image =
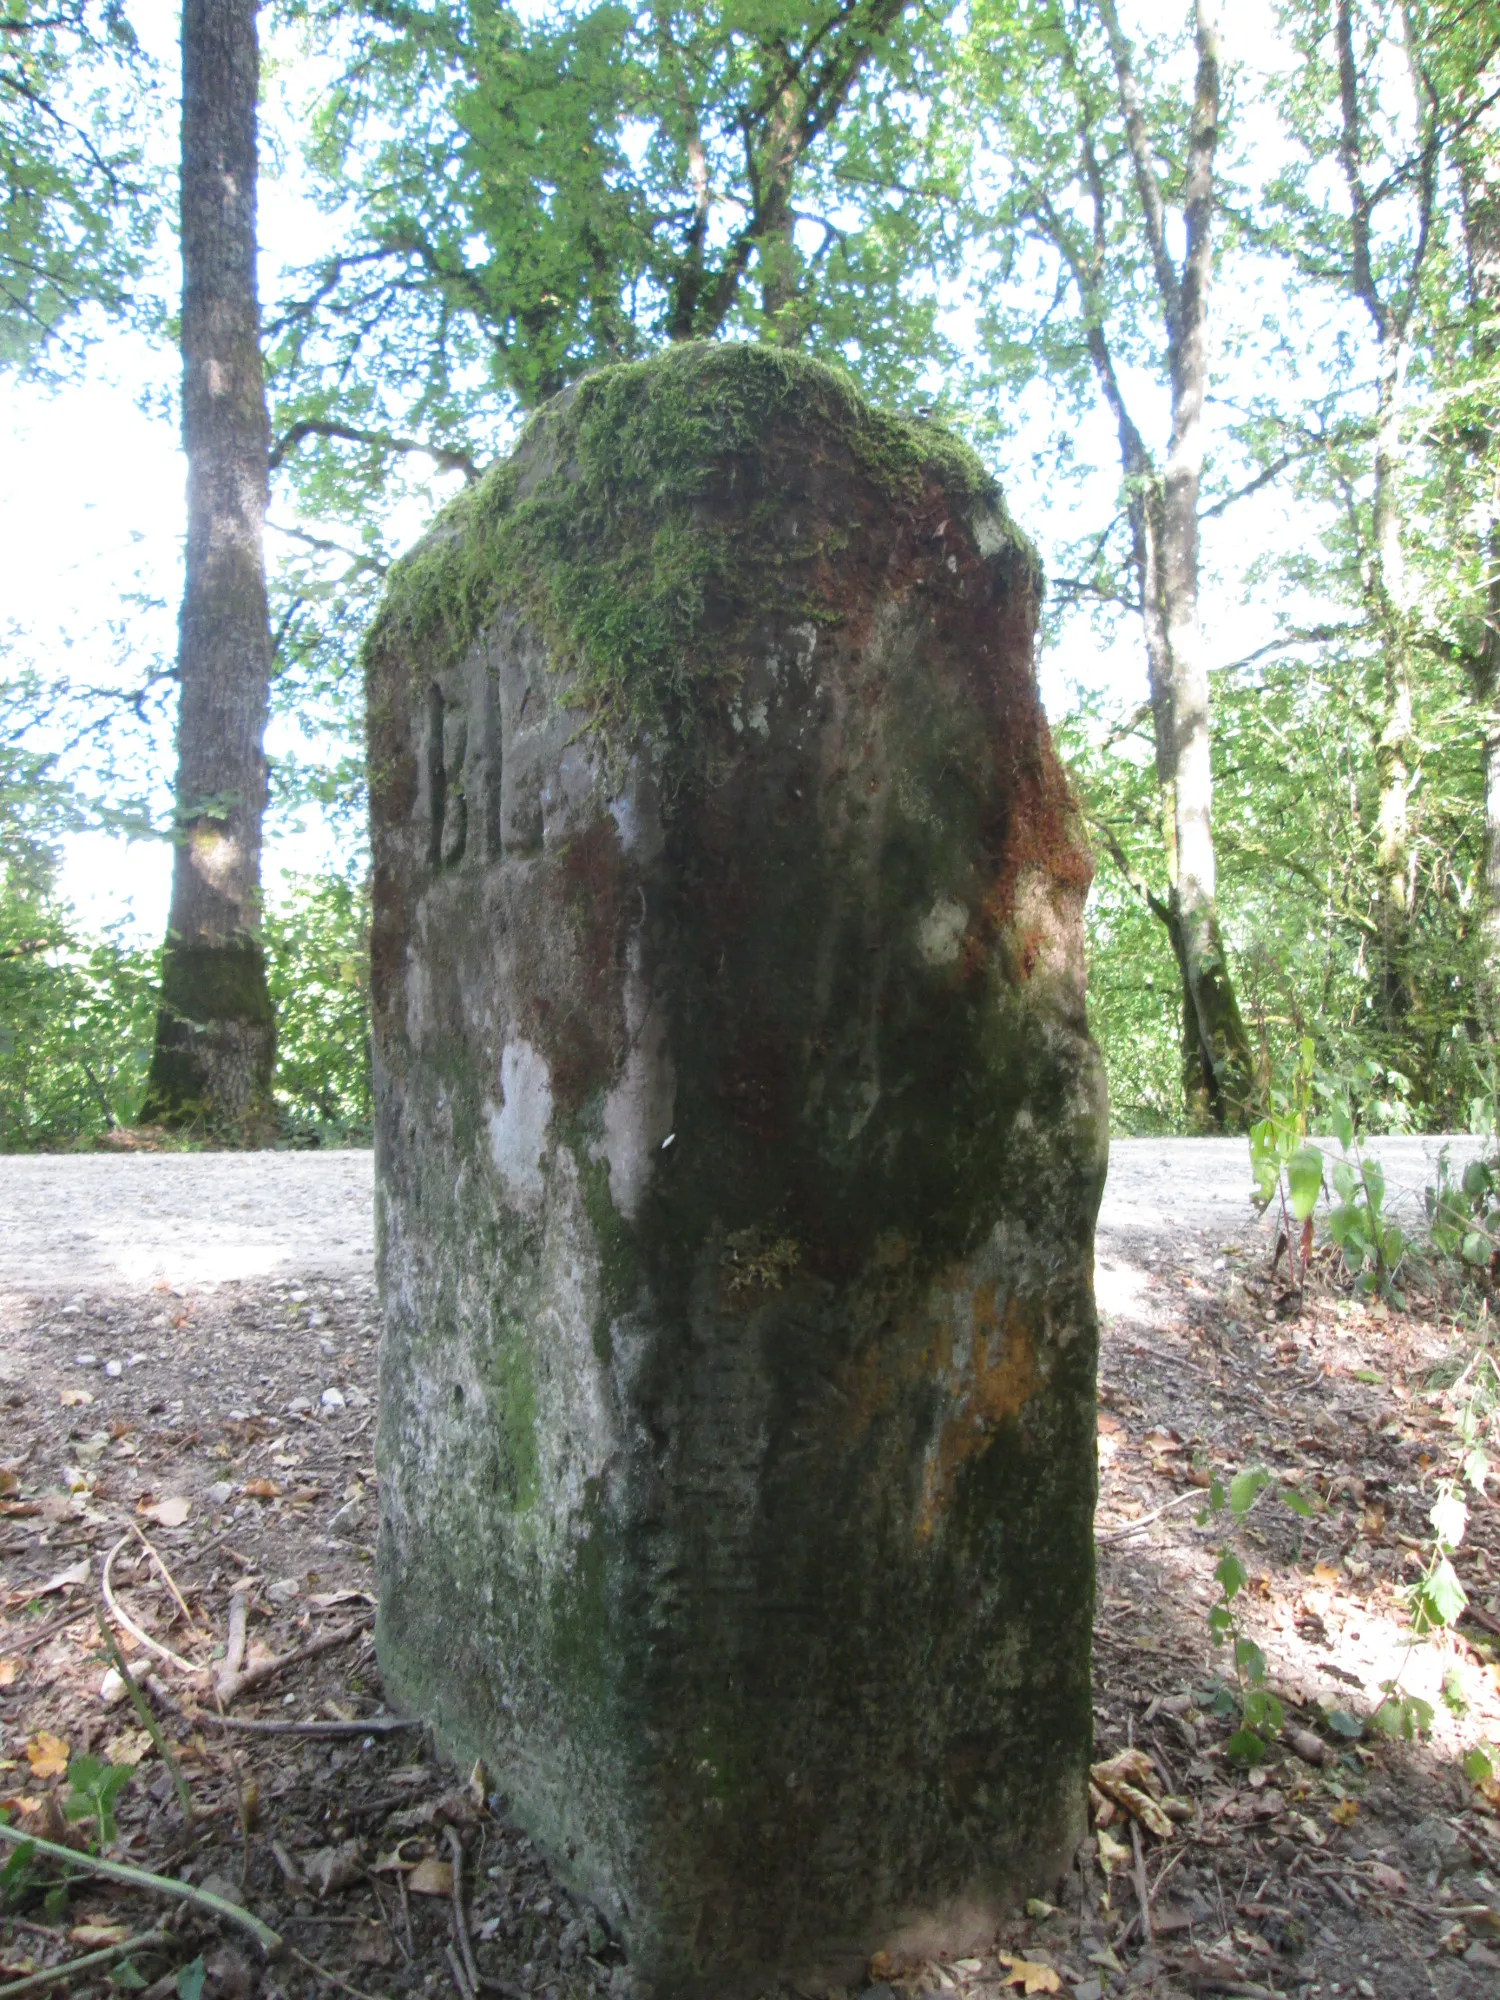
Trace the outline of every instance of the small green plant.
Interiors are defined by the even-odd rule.
[[[1213,1573],[1222,1595],[1207,1613],[1210,1632],[1216,1646],[1229,1646],[1234,1679],[1220,1683],[1214,1706],[1223,1718],[1236,1717],[1237,1725],[1226,1742],[1226,1753],[1236,1761],[1252,1765],[1261,1762],[1284,1723],[1284,1706],[1266,1684],[1266,1660],[1262,1648],[1244,1631],[1239,1601],[1249,1579],[1243,1563],[1231,1547],[1222,1547]],[[1226,1485],[1216,1477],[1211,1482],[1200,1524],[1227,1509],[1233,1522],[1243,1521],[1265,1491],[1278,1492],[1272,1476],[1264,1467],[1254,1467],[1235,1474]],[[1278,1495],[1297,1516],[1305,1518],[1318,1511],[1312,1502],[1291,1488]]]
[[[70,1821],[92,1821],[91,1836],[98,1848],[104,1848],[117,1837],[118,1829],[113,1810],[114,1802],[133,1776],[133,1767],[105,1762],[83,1753],[76,1753],[70,1760],[67,1773],[69,1790],[63,1802],[63,1814]]]
[[[1307,1142],[1314,1081],[1315,1042],[1306,1037],[1301,1040],[1288,1085],[1271,1087],[1269,1111],[1251,1127],[1249,1136],[1252,1176],[1255,1184],[1257,1205],[1262,1211],[1279,1198],[1290,1277],[1300,1299],[1313,1242],[1313,1214],[1323,1183],[1323,1159],[1320,1150]]]
[[[1390,1293],[1408,1248],[1403,1232],[1385,1213],[1385,1179],[1379,1163],[1365,1156],[1359,1142],[1354,1107],[1346,1095],[1330,1104],[1329,1122],[1345,1156],[1331,1165],[1330,1175],[1337,1200],[1329,1215],[1328,1232],[1341,1251],[1345,1266],[1361,1289]]]

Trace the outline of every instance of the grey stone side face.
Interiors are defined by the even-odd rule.
[[[378,1245],[385,1314],[380,1421],[380,1659],[390,1694],[430,1717],[449,1750],[483,1759],[514,1813],[626,1937],[641,1994],[749,1995],[773,1972],[845,1977],[872,1951],[972,1946],[1019,1897],[1054,1883],[1085,1825],[1095,1496],[1092,1230],[1106,1156],[1102,1080],[1084,1025],[1080,921],[1089,870],[1032,678],[1036,563],[994,503],[930,477],[890,498],[805,410],[781,425],[747,476],[742,452],[705,470],[700,508],[732,551],[742,530],[798,548],[836,533],[839,562],[705,615],[694,644],[723,657],[684,725],[610,734],[535,607],[497,594],[458,644],[436,645],[387,623],[369,647],[375,923]],[[572,477],[555,452],[535,476]]]

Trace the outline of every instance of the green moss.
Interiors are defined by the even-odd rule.
[[[492,1363],[486,1389],[497,1439],[502,1440],[504,1497],[514,1512],[525,1513],[535,1506],[540,1487],[537,1435],[537,1399],[534,1361],[523,1330],[515,1328],[501,1344]]]
[[[1004,514],[1000,492],[976,456],[949,432],[872,410],[847,376],[771,346],[678,345],[648,361],[600,370],[535,413],[511,458],[453,504],[427,539],[395,569],[369,644],[373,654],[396,650],[421,660],[424,673],[457,662],[494,615],[507,607],[529,618],[546,638],[553,663],[575,676],[574,694],[610,738],[626,740],[640,730],[686,735],[696,701],[734,681],[734,644],[768,609],[820,621],[840,615],[828,589],[850,524],[828,522],[816,493],[810,493],[804,534],[790,547],[785,539],[786,488],[776,471],[800,455],[846,453],[848,470],[887,500],[916,504],[929,486]],[[744,506],[743,495],[763,490],[767,503]]]

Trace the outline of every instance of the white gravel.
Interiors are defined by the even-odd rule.
[[[263,1153],[0,1155],[0,1290],[66,1293],[204,1284],[281,1275],[369,1276],[373,1265],[372,1155],[367,1151]],[[1266,1227],[1250,1208],[1248,1154],[1244,1140],[1142,1139],[1114,1141],[1099,1230],[1100,1269],[1216,1250],[1222,1242],[1249,1246]],[[1447,1143],[1458,1160],[1473,1156],[1476,1141],[1428,1137],[1373,1140],[1369,1148],[1386,1170],[1389,1203],[1408,1228],[1422,1215],[1422,1188],[1435,1177],[1438,1152]]]

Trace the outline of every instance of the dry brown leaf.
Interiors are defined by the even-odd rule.
[[[409,1845],[422,1845],[410,1835],[399,1841],[389,1852],[379,1857],[375,1863],[372,1872],[377,1873],[399,1873],[411,1871],[419,1864],[420,1854],[407,1858],[402,1850]]]
[[[91,1405],[94,1400],[92,1393],[83,1388],[70,1388],[60,1391],[60,1405],[65,1408],[85,1407]]]
[[[184,1525],[191,1512],[191,1501],[183,1496],[169,1496],[154,1504],[138,1507],[137,1512],[161,1527],[174,1528]]]
[[[407,1891],[412,1894],[451,1897],[453,1880],[451,1863],[427,1856],[411,1871],[406,1880]]]
[[[1330,1820],[1341,1827],[1346,1828],[1353,1824],[1359,1813],[1359,1803],[1353,1799],[1344,1799],[1330,1809],[1328,1816]]]
[[[70,1941],[81,1945],[101,1947],[123,1942],[132,1933],[127,1925],[116,1923],[101,1923],[84,1921],[71,1928],[68,1934]]]
[[[1001,1985],[1019,1988],[1024,1995],[1061,1993],[1060,1976],[1051,1966],[1022,1957],[1000,1954],[999,1961],[1002,1968]]]
[[[66,1772],[69,1759],[69,1747],[67,1741],[47,1731],[40,1731],[26,1746],[26,1754],[33,1777],[39,1780],[62,1775]]]
[[[301,1857],[300,1866],[304,1879],[313,1886],[320,1898],[338,1890],[351,1886],[361,1878],[363,1871],[362,1849],[358,1840],[348,1840],[337,1846],[326,1847]]]
[[[1131,1849],[1101,1828],[1096,1835],[1101,1863],[1107,1875],[1114,1865],[1129,1865],[1131,1858]]]
[[[1160,1797],[1163,1788],[1151,1757],[1139,1747],[1132,1747],[1091,1766],[1091,1776],[1094,1782],[1107,1792],[1113,1792],[1117,1784],[1124,1783],[1143,1788],[1155,1797]]]
[[[0,1518],[24,1518],[34,1516],[41,1512],[40,1503],[35,1501],[6,1500],[0,1502]]]
[[[142,1729],[122,1732],[108,1741],[105,1746],[105,1758],[112,1764],[135,1768],[152,1752],[154,1746],[150,1733]]]
[[[18,1657],[0,1658],[0,1689],[8,1688],[15,1683],[23,1667],[23,1660]]]
[[[269,1500],[279,1498],[279,1489],[271,1480],[261,1477],[246,1482],[241,1491],[248,1497]]]
[[[1173,1832],[1173,1823],[1161,1806],[1141,1789],[1128,1783],[1117,1782],[1113,1788],[1113,1795],[1139,1822],[1160,1839],[1170,1838]]]

